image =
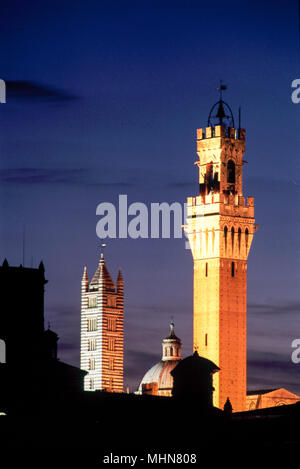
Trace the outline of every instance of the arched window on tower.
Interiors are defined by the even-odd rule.
[[[0,363],[6,363],[6,345],[4,340],[2,339],[0,339]]]
[[[213,186],[213,163],[211,162],[206,164],[206,171],[205,178],[206,188],[206,192],[208,195]]]
[[[228,229],[226,225],[224,228],[224,233],[225,249],[225,254],[227,250],[227,239]]]
[[[240,253],[241,245],[241,228],[239,228],[238,231],[238,245],[239,251]]]
[[[235,273],[235,264],[233,261],[231,264],[231,276],[234,277]]]
[[[208,277],[208,264],[206,261],[205,266],[205,276]]]
[[[234,227],[232,227],[231,231],[231,235],[232,249],[232,254],[234,250],[234,232],[235,234],[234,229]]]
[[[248,243],[249,233],[248,228],[246,228],[245,233],[245,237],[246,251],[248,250]]]
[[[231,160],[229,160],[227,166],[227,182],[231,184],[235,184],[235,163]]]

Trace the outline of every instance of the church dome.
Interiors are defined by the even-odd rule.
[[[171,392],[173,387],[173,379],[171,372],[181,360],[181,342],[174,332],[174,325],[172,321],[170,325],[170,333],[162,342],[162,348],[163,352],[161,360],[147,371],[139,385],[138,392],[140,394],[149,394],[165,396],[171,396]]]

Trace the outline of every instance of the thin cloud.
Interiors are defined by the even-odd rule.
[[[60,341],[58,346],[60,351],[73,351],[78,350],[78,346],[72,343],[61,342]]]
[[[131,350],[126,350],[125,357],[125,371],[124,375],[125,379],[125,385],[129,383],[132,388],[137,388],[139,383],[142,379],[145,373],[154,365],[160,361],[159,355],[150,352],[146,352],[141,350]]]
[[[53,169],[31,168],[12,168],[0,170],[0,181],[5,183],[22,184],[64,184],[79,181],[80,177],[86,173],[86,170],[82,169]]]
[[[295,301],[297,302],[290,302],[279,304],[265,304],[249,303],[248,306],[248,311],[250,311],[252,315],[253,314],[265,315],[276,314],[299,313],[300,311],[300,302]]]
[[[175,182],[168,183],[169,188],[170,187],[179,188],[190,188],[194,189],[195,188],[195,184],[194,181],[187,182],[173,181]]]
[[[292,388],[293,392],[297,392],[300,393],[300,365],[294,364],[291,359],[291,354],[280,354],[273,352],[259,352],[249,351],[248,354],[247,366],[248,370],[248,383],[253,386],[254,382],[256,387],[270,386],[275,388],[284,386]]]
[[[68,92],[35,82],[29,81],[18,81],[6,81],[7,101],[9,102],[10,99],[23,100],[30,100],[34,102],[40,101],[55,102],[69,101],[77,99],[78,97]]]
[[[100,187],[118,187],[122,188],[133,185],[132,183],[124,181],[92,181],[94,176],[92,172],[87,169],[80,168],[68,169],[61,169],[55,168],[51,169],[37,168],[30,168],[24,167],[22,168],[9,168],[0,170],[0,182],[10,184],[63,184],[61,185],[71,184]]]

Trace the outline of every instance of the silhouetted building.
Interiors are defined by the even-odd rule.
[[[5,343],[5,347],[6,363],[10,365],[16,365],[20,366],[20,360],[21,356],[27,362],[41,356],[43,352],[44,316],[44,287],[47,282],[44,275],[44,266],[42,261],[38,269],[9,266],[6,258],[0,268],[0,289],[1,293],[0,320],[0,337]]]
[[[209,407],[213,406],[213,393],[214,389],[213,384],[213,374],[219,371],[219,367],[209,360],[198,355],[196,350],[193,355],[187,357],[180,362],[178,364],[171,372],[173,379],[173,385],[172,396],[178,398],[184,398],[188,400],[197,400],[197,406]]]
[[[149,369],[142,379],[138,389],[138,394],[146,394],[164,396],[172,396],[173,379],[171,372],[181,360],[181,340],[175,335],[173,322],[171,322],[169,335],[162,341],[162,360]]]
[[[227,398],[227,399],[224,406],[224,413],[227,415],[231,415],[233,410],[232,407],[231,403],[229,398]]]
[[[58,335],[49,329],[44,330],[44,287],[47,282],[44,273],[44,267],[42,261],[38,269],[20,266],[16,267],[9,266],[6,259],[0,267],[0,294],[1,298],[0,321],[0,339],[2,343],[2,357],[0,365],[0,393],[3,398],[11,396],[22,391],[22,396],[32,394],[62,393],[68,391],[79,391],[83,389],[83,378],[86,373],[78,368],[59,361],[57,357],[57,347]]]

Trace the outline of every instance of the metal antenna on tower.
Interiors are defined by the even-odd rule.
[[[22,264],[25,268],[25,224],[23,224],[23,232],[22,249]]]

